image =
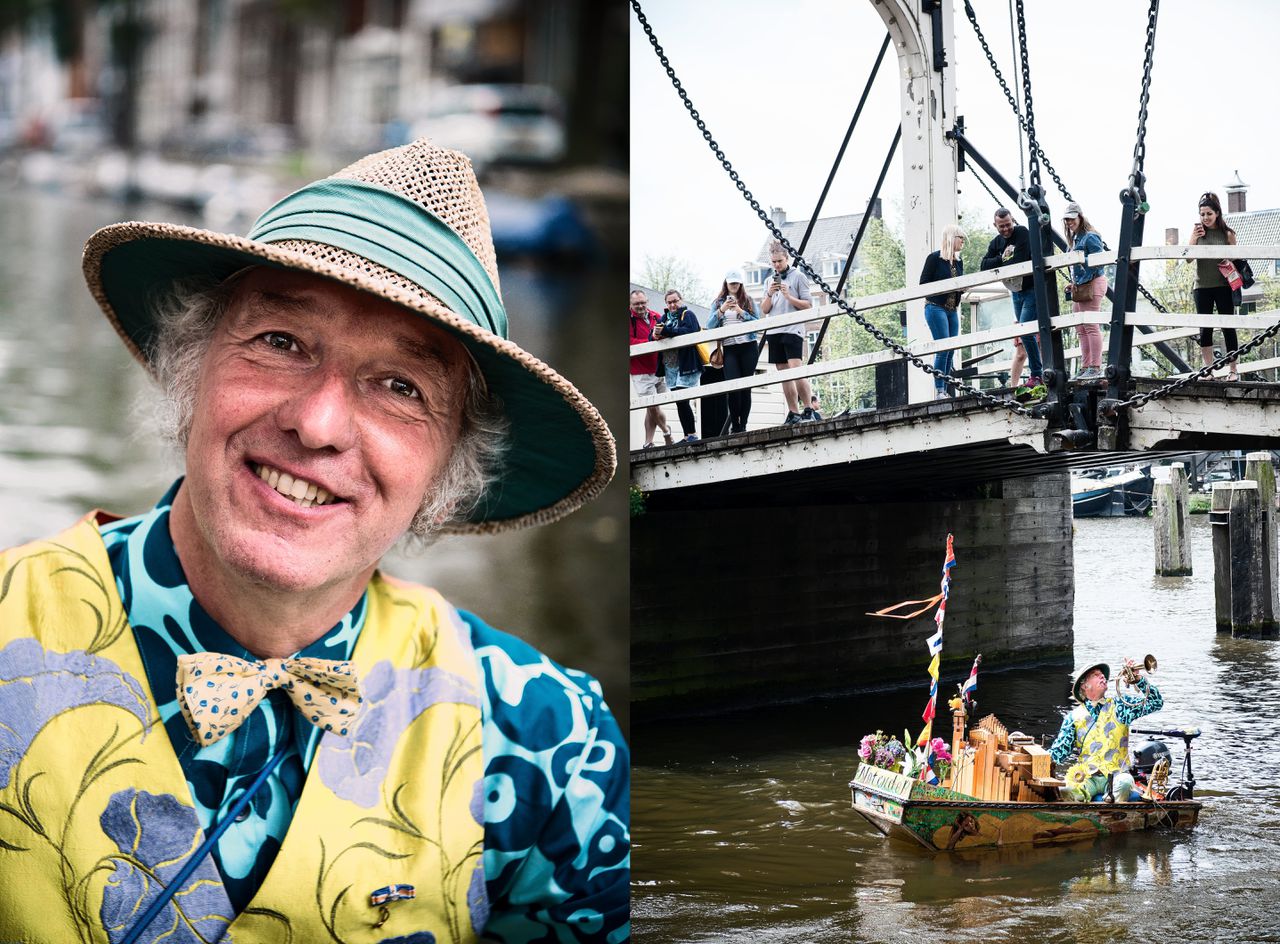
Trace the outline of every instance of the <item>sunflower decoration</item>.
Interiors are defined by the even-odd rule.
[[[1066,786],[1070,789],[1077,790],[1082,788],[1090,779],[1098,774],[1098,769],[1091,764],[1076,763],[1067,770],[1065,777]]]

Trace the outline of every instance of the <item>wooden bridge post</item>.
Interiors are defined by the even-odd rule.
[[[1263,533],[1266,547],[1267,567],[1271,577],[1271,607],[1273,613],[1280,615],[1280,582],[1277,578],[1277,567],[1280,555],[1277,545],[1276,521],[1277,517],[1277,489],[1275,472],[1270,452],[1259,451],[1246,454],[1245,479],[1257,482],[1263,523]]]
[[[1155,542],[1155,573],[1161,576],[1188,576],[1192,574],[1192,565],[1190,545],[1188,539],[1188,491],[1186,474],[1182,463],[1174,463],[1169,466],[1169,479],[1157,481],[1154,486],[1155,514],[1154,538]]]
[[[1275,636],[1280,629],[1272,603],[1274,576],[1270,568],[1263,531],[1264,521],[1257,482],[1245,481],[1214,485],[1211,514],[1215,568],[1215,620],[1218,631],[1230,631],[1232,635]]]

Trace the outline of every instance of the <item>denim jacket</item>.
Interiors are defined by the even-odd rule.
[[[1089,231],[1075,235],[1072,250],[1081,250],[1089,254],[1101,253],[1105,250],[1100,236],[1096,232]],[[1072,284],[1082,284],[1104,274],[1104,267],[1090,267],[1078,262],[1072,266]]]
[[[712,313],[707,322],[706,326],[708,330],[724,326],[725,322],[720,309],[727,296],[721,296],[715,299],[711,306]],[[732,344],[758,340],[755,332],[723,339],[725,344]],[[743,321],[749,321],[758,320],[759,316],[758,312],[748,310],[743,307],[742,311]]]

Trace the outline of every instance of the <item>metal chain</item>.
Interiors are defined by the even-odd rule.
[[[1146,152],[1145,137],[1154,53],[1156,29],[1158,17],[1159,0],[1151,0],[1149,8],[1144,53],[1143,77],[1141,87],[1138,125],[1135,143],[1133,168],[1130,179],[1130,187],[1136,189],[1145,196],[1144,168]]]
[[[983,178],[976,172],[971,163],[967,163],[966,168],[974,178],[978,182],[991,198],[995,204],[997,208],[1003,208],[1004,205],[987,184]]]
[[[630,0],[631,5],[670,81],[701,134],[736,187],[753,209],[758,217],[799,268],[848,315],[885,347],[909,361],[927,374],[939,377],[990,405],[999,407],[1021,415],[1031,416],[1033,411],[1014,401],[999,398],[936,368],[887,335],[836,294],[782,234],[742,180],[712,135],[677,76],[671,63],[642,10],[639,0]]]
[[[1017,102],[996,61],[993,53],[977,20],[976,15],[970,0],[965,0],[965,11],[988,61],[989,65],[1022,129],[1027,130],[1027,122],[1018,106]],[[1060,193],[1067,202],[1075,202],[1073,196],[1037,141],[1033,143],[1033,151],[1051,177]],[[1150,304],[1161,314],[1170,314],[1169,309],[1143,285],[1139,281],[1136,288]],[[1150,70],[1149,65],[1144,71],[1144,85],[1149,89]],[[1146,110],[1144,106],[1142,118],[1145,129]],[[1154,29],[1149,27],[1149,37],[1154,37]],[[1145,158],[1145,142],[1142,152]],[[1104,244],[1104,250],[1108,247]]]
[[[1116,406],[1131,406],[1139,408],[1150,402],[1170,395],[1191,383],[1209,376],[1212,372],[1248,353],[1280,332],[1279,320],[1236,350],[1225,353],[1210,364],[1193,374],[1147,393],[1140,393],[1119,402]]]
[[[993,53],[977,21],[975,12],[970,1],[966,0],[965,5],[966,13],[973,27],[991,68],[1003,91],[1022,129],[1030,135],[1030,129],[1017,102],[996,61]],[[1055,183],[1059,191],[1067,202],[1074,202],[1074,198],[1066,188],[1060,176],[1048,159],[1038,142],[1032,138],[1031,149],[1035,157],[1040,161]]]
[[[1032,187],[1040,188],[1040,169],[1038,140],[1035,133],[1033,104],[1030,75],[1024,4],[1024,0],[1016,0],[1016,10],[1023,91],[1023,99],[1026,117],[1025,125],[1029,144],[1029,155],[1028,162],[1030,170],[1029,176]]]

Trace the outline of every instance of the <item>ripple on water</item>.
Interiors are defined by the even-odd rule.
[[[1167,705],[1151,726],[1199,726],[1204,733],[1194,746],[1194,767],[1205,806],[1197,829],[1178,833],[1141,833],[1067,847],[936,857],[885,841],[847,806],[856,740],[865,730],[901,728],[902,719],[918,717],[920,696],[916,691],[636,729],[636,756],[660,756],[650,745],[663,745],[674,763],[634,768],[633,829],[645,852],[636,856],[633,913],[637,940],[667,942],[953,941],[1258,941],[1274,924],[1270,904],[1280,892],[1273,850],[1280,849],[1280,792],[1274,773],[1280,750],[1280,642],[1223,638],[1214,633],[1208,521],[1192,519],[1194,576],[1176,580],[1152,578],[1151,522],[1141,519],[1076,521],[1075,663],[1155,653],[1161,661],[1157,678]],[[1056,732],[1066,692],[1065,670],[1052,674],[987,672],[979,682],[983,706],[1031,734]],[[716,745],[732,746],[733,764],[713,763]],[[734,838],[735,846],[719,846],[719,832]],[[784,747],[745,749],[744,741]],[[1182,745],[1170,744],[1177,761]]]

